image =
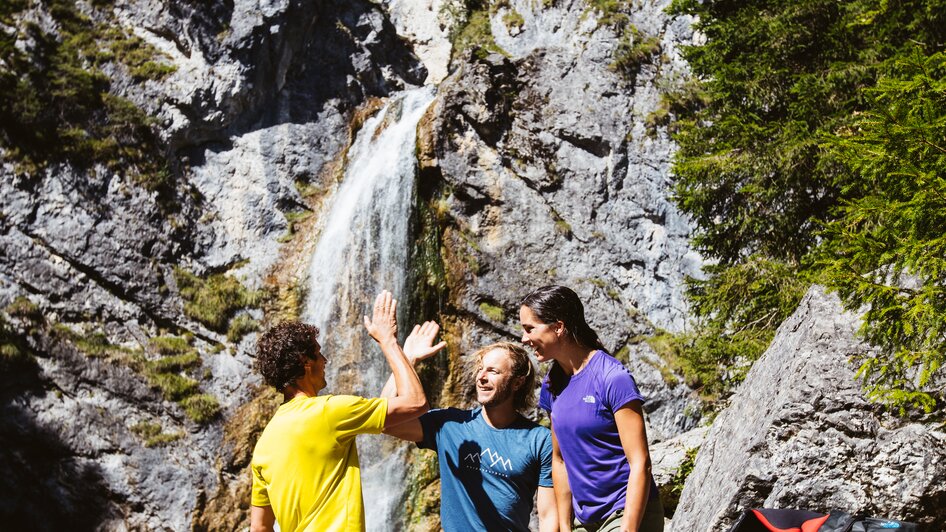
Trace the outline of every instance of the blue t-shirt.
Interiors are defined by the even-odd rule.
[[[614,412],[633,401],[644,401],[632,376],[622,363],[603,351],[597,351],[581,371],[569,377],[555,367],[543,381],[538,405],[549,413],[568,476],[574,514],[581,523],[591,523],[603,519],[618,510],[624,509],[630,469],[614,419]],[[651,478],[651,497],[657,496],[657,490]],[[560,382],[554,387],[549,380],[559,378]],[[558,394],[552,392],[557,386]]]
[[[538,486],[551,487],[551,436],[549,430],[521,416],[515,423],[502,429],[493,428],[482,418],[482,409],[466,410],[449,408],[430,411],[420,418],[424,436],[418,447],[435,450],[438,454],[441,482],[441,524],[445,532],[478,530],[499,531],[509,530],[528,531],[534,496]]]

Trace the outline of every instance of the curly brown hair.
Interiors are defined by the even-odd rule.
[[[257,358],[255,364],[256,370],[262,375],[265,382],[280,391],[284,390],[305,374],[304,360],[312,358],[318,345],[317,338],[320,330],[315,326],[299,322],[283,322],[272,327],[258,337],[257,344]]]

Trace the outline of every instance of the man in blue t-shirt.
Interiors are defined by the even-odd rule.
[[[528,531],[534,496],[537,502],[540,532],[557,531],[557,517],[551,475],[552,448],[550,431],[526,418],[518,412],[528,408],[534,397],[536,370],[527,353],[519,345],[503,342],[484,347],[475,353],[478,365],[475,375],[477,399],[481,407],[471,410],[451,408],[432,410],[420,418],[385,429],[384,433],[409,441],[417,442],[419,447],[436,451],[438,455],[441,481],[441,524],[444,532],[477,530],[498,531]],[[413,363],[430,356],[443,347],[443,343],[431,346],[439,328],[435,322],[416,327],[404,345],[404,352]],[[391,397],[394,393],[387,385],[381,397]]]

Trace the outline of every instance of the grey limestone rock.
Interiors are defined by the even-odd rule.
[[[717,416],[697,457],[695,467],[684,488],[671,530],[691,532],[725,530],[743,509],[754,507],[800,508],[826,512],[832,509],[918,522],[939,530],[946,524],[946,435],[940,422],[917,419],[900,419],[867,401],[856,379],[850,357],[869,349],[854,336],[861,320],[857,314],[843,311],[838,298],[815,285],[806,295],[795,314],[783,323],[767,352],[753,366],[729,407]]]
[[[79,8],[97,17],[109,10],[108,24],[119,24],[164,54],[154,59],[177,68],[164,79],[135,80],[120,66],[105,64],[112,92],[132,100],[154,118],[175,178],[172,189],[150,194],[132,179],[98,166],[85,172],[65,165],[53,165],[41,175],[23,177],[6,157],[0,166],[0,309],[25,296],[36,306],[45,324],[40,327],[3,315],[3,339],[26,343],[27,363],[3,361],[3,393],[0,399],[0,463],[8,472],[4,493],[23,493],[0,504],[0,513],[25,529],[190,529],[196,524],[212,496],[245,473],[224,440],[225,425],[247,400],[259,379],[252,371],[252,333],[237,345],[185,316],[172,271],[178,264],[201,275],[243,264],[236,273],[245,286],[258,287],[281,252],[279,238],[287,232],[286,213],[317,209],[304,200],[296,184],[321,190],[336,185],[330,165],[348,145],[353,112],[370,97],[381,97],[424,80],[425,70],[378,5],[365,1],[270,0],[258,2],[132,0],[93,7],[80,2]],[[186,417],[181,405],[165,399],[134,366],[143,362],[91,356],[77,350],[65,328],[82,338],[102,332],[113,345],[128,347],[148,358],[148,338],[166,334],[187,335],[200,355],[200,391],[214,395],[224,415],[200,426]],[[148,447],[148,437],[131,430],[142,423],[158,427],[171,441]],[[55,31],[40,2],[22,16]],[[247,508],[224,507],[222,514],[244,516]],[[21,491],[20,484],[37,486]]]
[[[518,302],[531,290],[551,283],[573,287],[585,303],[588,319],[613,353],[636,344],[638,336],[655,332],[655,328],[683,329],[687,313],[683,290],[685,276],[699,276],[702,259],[688,244],[689,223],[669,200],[669,166],[674,147],[665,132],[647,130],[645,117],[659,105],[659,85],[669,77],[686,75],[676,48],[694,38],[684,22],[674,21],[662,12],[663,2],[646,2],[631,9],[630,18],[663,42],[662,56],[643,65],[633,80],[622,76],[612,66],[618,36],[611,27],[599,24],[583,2],[555,2],[550,7],[516,0],[498,8],[490,18],[495,43],[508,55],[468,52],[459,58],[451,75],[442,83],[421,141],[421,193],[435,194],[447,217],[444,239],[448,268],[452,270],[451,298],[458,310],[492,338],[517,338]],[[646,395],[660,398],[649,413],[656,437],[666,438],[693,427],[698,414],[682,415],[692,400],[687,386],[670,387],[658,376],[641,383]],[[503,18],[512,8],[523,16],[521,31],[509,33]],[[630,349],[632,370],[652,374],[640,363],[641,349]],[[469,352],[477,346],[462,344],[461,351]],[[501,308],[501,317],[483,310]]]

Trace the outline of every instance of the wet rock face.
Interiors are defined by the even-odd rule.
[[[0,359],[4,385],[0,400],[0,462],[10,473],[0,513],[6,523],[28,529],[135,529],[244,528],[249,494],[245,493],[246,445],[223,441],[226,426],[265,423],[271,398],[250,421],[242,409],[259,380],[252,370],[253,333],[236,343],[185,316],[172,269],[179,264],[201,276],[242,265],[235,273],[246,287],[257,288],[280,254],[279,240],[289,229],[285,213],[316,210],[319,196],[336,184],[330,165],[348,145],[352,112],[369,97],[382,96],[423,80],[427,73],[380,9],[368,1],[318,2],[302,0],[182,2],[136,0],[99,8],[114,9],[114,20],[165,55],[160,61],[177,69],[162,80],[135,81],[120,68],[104,67],[114,93],[127,97],[154,117],[176,178],[170,190],[151,194],[129,178],[99,167],[87,172],[57,165],[42,175],[24,178],[5,160],[0,168],[0,309],[25,296],[36,306],[44,324],[29,323],[2,312],[3,341],[14,336],[28,354],[23,364]],[[206,425],[190,421],[178,401],[167,400],[146,378],[141,366],[159,356],[149,350],[148,339],[161,335],[188,336],[201,361],[192,376],[221,404],[223,414]],[[135,355],[91,355],[76,346],[100,332],[113,349],[135,350]]]
[[[822,511],[837,509],[934,525],[946,522],[946,434],[938,422],[901,420],[868,402],[855,379],[849,358],[867,349],[854,336],[860,317],[842,310],[839,300],[816,286],[806,295],[795,314],[781,326],[771,346],[751,370],[732,402],[715,420],[698,455],[694,469],[685,486],[671,529],[679,532],[725,530],[743,509],[753,507],[800,508]]]
[[[518,302],[533,289],[553,283],[573,287],[585,304],[586,315],[612,353],[630,350],[632,366],[641,364],[642,349],[636,338],[657,328],[682,328],[686,314],[683,292],[685,275],[699,275],[700,257],[688,246],[689,225],[667,198],[672,145],[664,132],[645,128],[645,117],[659,105],[659,84],[681,72],[676,48],[693,34],[671,31],[672,22],[652,3],[630,14],[662,42],[663,57],[643,64],[632,80],[612,68],[618,35],[608,25],[600,25],[582,2],[561,2],[546,8],[530,2],[511,2],[491,16],[491,29],[496,42],[507,54],[465,53],[456,63],[456,70],[441,84],[438,99],[420,137],[421,188],[428,187],[439,210],[445,214],[444,251],[452,303],[478,333],[457,333],[460,337],[474,339],[519,339]],[[661,439],[692,427],[696,418],[683,415],[690,391],[684,386],[673,388],[641,366],[644,394],[660,398],[650,416]],[[517,31],[509,32],[504,17],[514,8],[524,20]],[[471,352],[477,345],[461,344],[461,351]]]

